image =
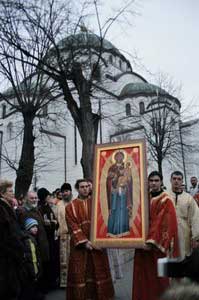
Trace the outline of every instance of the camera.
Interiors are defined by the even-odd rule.
[[[158,267],[157,265],[158,271],[158,276],[161,277],[168,277],[177,278],[188,277],[193,281],[199,282],[199,248],[194,248],[191,254],[192,255],[186,256],[183,260],[179,258],[169,258],[165,257],[165,258],[158,259]]]

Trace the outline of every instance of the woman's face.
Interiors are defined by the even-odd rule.
[[[7,201],[8,203],[12,204],[13,202],[14,195],[13,190],[13,188],[12,187],[8,187],[6,190],[6,192],[2,194],[3,199]]]

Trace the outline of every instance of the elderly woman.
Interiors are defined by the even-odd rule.
[[[22,241],[22,234],[18,225],[13,207],[13,200],[14,196],[13,191],[13,182],[6,180],[1,180],[0,183],[0,299],[12,300],[17,299],[20,294],[21,290],[21,285],[22,281],[21,274],[19,273],[23,265],[24,249]]]

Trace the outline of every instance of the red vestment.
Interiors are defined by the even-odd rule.
[[[179,257],[178,235],[178,231],[176,213],[175,208],[172,201],[169,197],[167,193],[163,192],[159,196],[151,198],[150,207],[150,221],[149,232],[148,237],[146,243],[152,244],[152,250],[146,251],[148,250],[137,249],[135,252],[134,266],[133,283],[133,300],[158,300],[160,296],[169,285],[169,279],[165,277],[166,278],[159,278],[157,274],[157,259],[168,256],[171,257]]]
[[[71,237],[71,245],[68,270],[67,293],[66,300],[84,300],[88,299],[99,300],[106,300],[113,299],[114,292],[106,250],[87,250],[83,244],[89,240],[90,231],[91,209],[91,199],[89,198],[84,200],[78,199],[74,200],[66,206],[66,219]]]
[[[198,206],[199,206],[199,192],[197,192],[193,197],[195,200]]]

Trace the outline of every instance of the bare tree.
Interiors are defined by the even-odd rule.
[[[162,164],[164,160],[167,160],[174,164],[179,160],[179,155],[181,158],[181,145],[179,137],[179,119],[180,115],[178,110],[175,107],[177,99],[173,98],[173,102],[175,105],[172,104],[166,96],[162,96],[157,94],[157,96],[150,104],[150,108],[147,113],[146,117],[143,118],[145,123],[144,130],[145,136],[147,140],[148,144],[148,148],[152,158],[157,164],[159,172],[162,174]]]
[[[19,162],[17,165],[10,159],[8,155],[4,155],[4,158],[7,162],[16,172],[15,193],[16,197],[23,195],[27,192],[32,181],[35,158],[35,154],[34,143],[35,139],[33,131],[34,121],[39,114],[51,101],[55,101],[55,97],[51,96],[58,86],[52,80],[37,68],[37,65],[32,64],[32,58],[30,57],[25,58],[23,52],[19,49],[9,46],[7,42],[1,36],[0,51],[0,73],[3,84],[4,92],[0,92],[0,98],[8,103],[8,104],[12,110],[10,114],[18,113],[22,115],[23,121],[23,130],[21,131],[23,134],[22,148]],[[31,51],[39,57],[42,57],[42,49],[47,48],[48,50],[49,43],[41,39],[39,45],[37,41],[32,41]],[[15,23],[12,24],[16,37],[19,29],[19,24],[15,18]],[[11,11],[8,10],[4,17],[10,18]]]
[[[186,179],[186,174],[185,157],[186,153],[194,153],[195,149],[195,145],[193,143],[187,143],[186,137],[191,134],[191,128],[186,127],[186,132],[183,128],[183,113],[181,110],[181,85],[176,84],[172,78],[167,74],[162,72],[157,74],[156,78],[157,86],[156,94],[153,95],[153,99],[148,107],[147,113],[142,115],[145,123],[144,130],[149,147],[149,151],[153,160],[157,163],[158,169],[162,175],[163,163],[165,161],[169,162],[173,166],[183,168]]]
[[[105,36],[110,28],[119,18],[127,13],[133,13],[131,7],[134,1],[131,1],[118,10],[113,17],[108,17],[102,25],[100,18],[98,1],[84,1],[81,6],[79,15],[75,5],[75,14],[72,8],[75,2],[65,2],[53,0],[40,1],[38,0],[25,2],[25,1],[10,1],[10,5],[5,1],[0,1],[1,15],[0,40],[2,40],[15,51],[21,51],[22,57],[17,60],[23,60],[37,68],[37,70],[43,72],[58,84],[73,119],[78,129],[82,142],[82,157],[81,162],[83,169],[84,176],[91,177],[92,173],[94,146],[96,142],[100,115],[93,110],[92,103],[94,93],[96,78],[99,73],[99,66],[107,64],[102,55],[113,50],[106,47]],[[95,16],[98,26],[99,36],[91,35],[84,25],[85,20],[91,16]],[[32,45],[36,41],[38,45],[42,45],[42,39],[46,42],[47,46],[41,48],[38,53],[32,51]],[[84,34],[76,34],[80,27]],[[15,28],[17,22],[18,29]]]

